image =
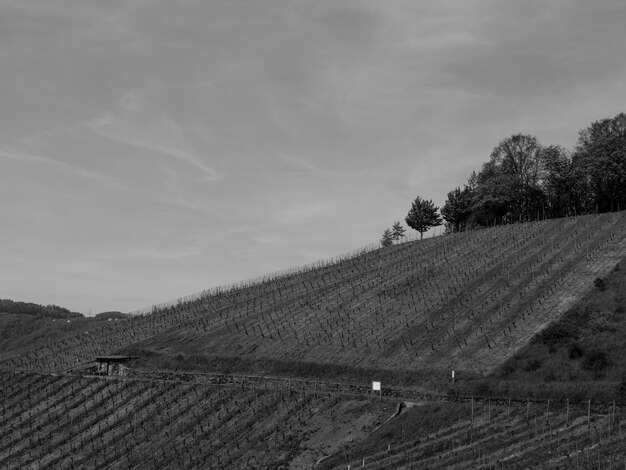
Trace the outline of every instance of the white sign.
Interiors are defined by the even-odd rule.
[[[380,391],[381,389],[381,382],[373,381],[372,383],[372,387],[373,391]]]

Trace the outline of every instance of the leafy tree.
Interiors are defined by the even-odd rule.
[[[546,199],[541,184],[545,175],[545,171],[541,163],[542,148],[533,136],[520,134],[516,134],[501,141],[493,150],[489,161],[484,164],[479,174],[472,177],[475,186],[470,224],[487,225],[499,222],[508,222],[530,220],[545,212]]]
[[[534,136],[520,134],[516,134],[501,141],[493,150],[491,156],[491,161],[501,168],[502,172],[513,176],[521,187],[537,185],[541,175],[540,157],[542,148]]]
[[[407,225],[420,233],[420,238],[423,238],[423,233],[429,229],[438,226],[442,224],[442,220],[438,213],[438,208],[433,204],[432,200],[425,200],[418,196],[417,196],[412,205],[405,219]]]
[[[626,113],[621,113],[614,117],[594,122],[587,128],[580,131],[577,145],[571,155],[561,146],[542,147],[533,135],[515,134],[501,141],[493,150],[488,160],[478,173],[473,172],[463,190],[458,187],[451,191],[441,211],[449,231],[457,231],[470,226],[485,226],[503,223],[533,220],[538,217],[559,217],[597,211],[602,212],[626,209]]]
[[[577,183],[577,180],[581,180],[576,171],[572,160],[568,155],[566,150],[559,146],[553,145],[543,149],[541,157],[545,175],[543,181],[543,188],[546,198],[549,217],[562,217],[567,215],[580,213],[586,203],[584,202],[586,197],[584,186]]]
[[[573,158],[573,162],[578,179],[577,184],[587,190],[588,194],[587,203],[591,203],[592,207],[587,207],[586,210],[597,210],[603,212],[626,208],[626,114],[621,113],[613,118],[609,118],[594,122],[587,128],[580,131],[578,141]]]
[[[490,162],[493,166],[496,174],[500,181],[504,196],[508,203],[507,218],[514,219],[531,220],[537,212],[541,212],[545,203],[540,184],[544,176],[541,163],[542,147],[534,136],[520,134],[516,134],[501,141],[492,152]]]
[[[384,247],[392,245],[394,240],[392,232],[388,227],[383,233],[383,235],[380,242],[381,242],[382,247]]]
[[[460,230],[462,226],[466,223],[472,212],[473,198],[473,191],[469,186],[465,186],[463,190],[458,187],[448,193],[446,201],[441,209],[441,214],[450,227],[452,231],[456,232]]]
[[[391,231],[392,229],[392,236],[393,240],[397,241],[402,239],[404,236],[405,230],[401,225],[400,221],[396,221],[393,225]]]
[[[483,164],[482,170],[476,175],[475,182],[475,190],[473,199],[472,212],[469,222],[473,225],[488,226],[498,221],[502,222],[513,217],[511,212],[511,208],[514,204],[515,195],[514,186],[515,184],[512,177],[502,172],[494,162],[490,161]]]

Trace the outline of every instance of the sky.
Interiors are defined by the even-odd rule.
[[[318,261],[379,242],[384,229],[404,219],[416,195],[443,205],[448,191],[463,184],[502,139],[517,133],[534,134],[543,145],[575,146],[578,132],[594,121],[626,111],[626,6],[623,1],[561,1],[227,0],[0,0],[0,298],[58,305],[89,315],[111,310],[132,311],[207,289]]]

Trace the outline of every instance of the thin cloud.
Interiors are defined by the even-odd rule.
[[[106,175],[96,171],[80,167],[73,164],[48,157],[18,150],[8,149],[5,147],[0,147],[0,158],[9,159],[27,163],[43,164],[52,166],[83,178],[91,180],[117,190],[125,191],[145,196],[150,200],[165,204],[172,205],[199,212],[209,215],[215,215],[217,211],[217,207],[213,204],[207,201],[197,201],[191,200],[179,194],[174,195],[161,191],[144,188],[130,182],[125,182],[118,178]]]
[[[102,253],[94,256],[97,259],[108,261],[139,261],[162,260],[175,260],[195,257],[203,254],[205,250],[198,247],[180,247],[176,249],[172,248],[170,249],[140,246],[134,246],[128,249],[120,249],[113,250],[107,253]]]
[[[100,182],[100,183],[112,186],[119,187],[119,184],[111,177],[95,171],[82,168],[63,161],[56,160],[48,157],[26,153],[19,151],[9,150],[0,146],[0,157],[25,162],[52,165],[61,168],[88,179]]]
[[[311,201],[313,202],[295,203],[287,206],[279,211],[276,218],[278,223],[287,225],[289,224],[296,223],[309,222],[315,220],[316,217],[322,214],[327,214],[330,207],[328,203],[319,201]]]
[[[279,156],[281,160],[290,165],[298,169],[305,170],[316,170],[315,166],[306,159],[300,156],[297,156],[292,154],[280,153]]]
[[[197,154],[196,150],[186,137],[183,128],[170,118],[160,113],[151,114],[145,109],[143,96],[130,91],[122,99],[117,113],[106,113],[90,121],[86,125],[95,132],[116,142],[149,150],[190,165],[201,172],[201,181],[214,182],[224,178],[221,173],[207,165]]]

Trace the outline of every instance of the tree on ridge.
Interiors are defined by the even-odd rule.
[[[380,242],[381,242],[381,246],[384,247],[389,246],[393,244],[393,236],[392,232],[388,227],[383,233],[383,235]]]
[[[433,204],[432,200],[427,200],[423,199],[418,195],[412,203],[412,205],[405,219],[406,224],[420,233],[420,238],[423,239],[423,233],[429,229],[438,226],[442,224],[442,220],[438,213],[438,208]]]
[[[393,225],[391,231],[392,229],[392,236],[393,240],[398,241],[400,241],[404,236],[405,230],[401,225],[399,221],[395,221]]]
[[[465,226],[466,222],[472,213],[473,195],[471,188],[466,185],[462,191],[460,187],[458,187],[448,193],[446,201],[440,211],[443,218],[447,223],[448,228],[454,232],[458,232]]]

